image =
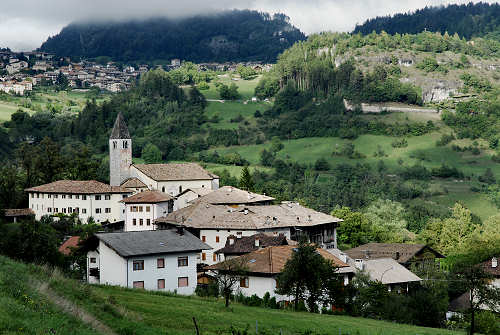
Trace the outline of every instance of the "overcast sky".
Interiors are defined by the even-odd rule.
[[[252,9],[274,13],[281,12],[290,16],[292,23],[298,27],[307,34],[326,30],[337,31],[349,31],[353,29],[356,23],[361,23],[368,18],[421,8],[427,5],[438,5],[452,3],[465,3],[469,0],[311,0],[183,0],[179,1],[169,0],[14,0],[3,3],[0,12],[0,47],[9,47],[15,50],[31,50],[40,46],[49,36],[57,34],[62,27],[75,20],[97,19],[116,20],[134,18],[145,18],[153,16],[160,16],[177,17],[210,12],[225,9]]]

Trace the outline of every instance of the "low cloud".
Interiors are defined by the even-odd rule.
[[[349,31],[353,29],[356,23],[361,23],[368,18],[412,10],[432,5],[444,5],[450,3],[465,3],[469,0],[448,1],[444,0],[312,0],[305,1],[299,0],[184,0],[179,2],[160,0],[84,0],[18,0],[3,4],[0,14],[0,46],[4,47],[8,46],[16,50],[28,50],[38,47],[49,36],[57,34],[63,26],[71,22],[79,20],[114,20],[137,19],[159,16],[164,16],[174,18],[200,14],[212,13],[217,11],[231,9],[252,9],[274,13],[279,12],[287,14],[291,19],[292,23],[308,34],[325,30],[338,31]]]

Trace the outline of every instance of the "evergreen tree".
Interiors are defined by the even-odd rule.
[[[254,189],[254,182],[252,176],[249,171],[248,166],[244,166],[244,167],[241,174],[239,182],[239,187],[244,190],[251,191],[255,190]]]

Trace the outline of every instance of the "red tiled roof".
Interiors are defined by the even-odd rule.
[[[228,262],[240,262],[246,267],[246,271],[251,273],[274,274],[281,273],[286,263],[291,257],[294,249],[298,247],[295,246],[286,245],[282,246],[274,246],[261,249],[242,256],[236,257],[214,265],[207,267],[207,269],[214,270],[223,270],[227,268],[223,263]],[[327,260],[331,260],[334,265],[338,267],[348,267],[348,265],[324,249],[318,248],[317,252]]]
[[[131,191],[125,188],[117,186],[113,186],[99,182],[95,180],[86,181],[66,180],[61,180],[50,183],[42,185],[35,187],[25,189],[26,192],[51,193],[81,194],[89,194],[112,193],[132,193]]]
[[[77,248],[78,248],[78,244],[80,241],[80,237],[78,236],[73,236],[68,239],[60,246],[58,250],[65,255],[70,255],[73,250]]]
[[[173,197],[165,193],[157,191],[143,191],[145,192],[140,192],[134,195],[121,200],[121,202],[126,203],[157,203],[169,201],[174,199]]]

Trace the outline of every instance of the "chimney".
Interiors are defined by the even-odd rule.
[[[244,212],[245,215],[249,214],[248,213],[248,209],[245,209]]]
[[[498,259],[495,257],[493,257],[492,260],[492,268],[497,268],[498,266]]]
[[[355,262],[355,267],[360,270],[363,270],[364,268],[364,263],[363,259],[356,259]]]
[[[260,242],[259,238],[256,238],[255,241],[255,247],[260,247]]]
[[[234,242],[234,238],[230,237],[232,238],[229,238],[229,245],[233,245],[235,241]]]

